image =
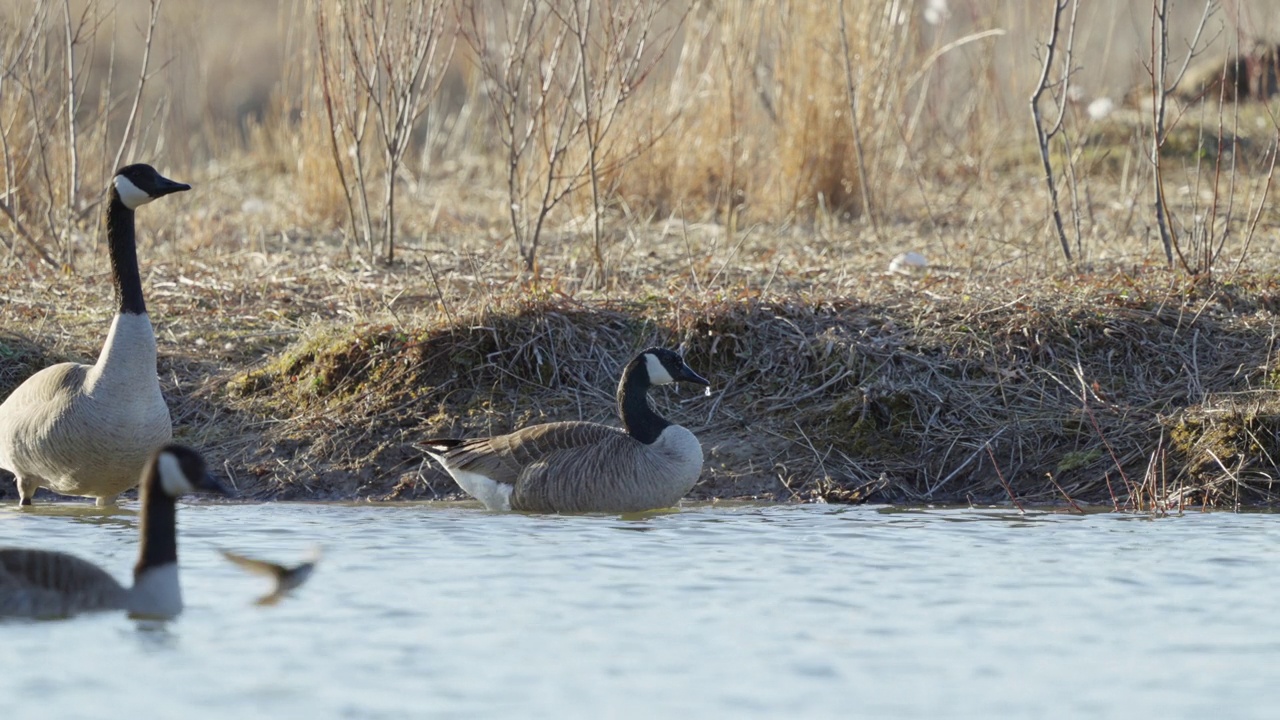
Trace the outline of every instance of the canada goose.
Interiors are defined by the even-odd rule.
[[[134,486],[150,453],[172,437],[171,419],[158,384],[155,337],[146,311],[136,254],[134,212],[138,207],[164,195],[191,189],[189,185],[166,179],[148,164],[133,164],[120,169],[113,178],[106,209],[106,232],[118,309],[96,364],[62,363],[43,369],[25,380],[0,406],[0,467],[14,473],[21,505],[30,505],[37,487],[43,486],[65,495],[97,497],[97,505],[111,505],[118,494]]]
[[[313,549],[307,560],[296,566],[290,567],[249,557],[225,550],[220,550],[225,558],[249,572],[269,576],[274,579],[274,585],[271,592],[255,601],[257,605],[273,605],[292,591],[303,584],[311,575],[322,554],[322,550],[318,547]]]
[[[67,617],[81,612],[124,610],[135,616],[172,617],[180,613],[183,607],[178,575],[176,539],[176,497],[186,493],[205,491],[227,494],[222,485],[208,475],[205,464],[200,455],[187,447],[171,444],[157,450],[142,474],[139,553],[132,587],[124,587],[97,565],[69,554],[55,551],[17,548],[0,548],[0,616],[36,618]]]
[[[472,439],[432,439],[421,443],[466,492],[492,510],[517,510],[539,512],[635,512],[672,506],[692,488],[700,476],[703,460],[702,448],[692,432],[661,417],[649,405],[646,394],[650,386],[682,381],[708,386],[709,382],[687,366],[680,354],[660,347],[643,350],[626,366],[617,390],[618,409],[626,430],[581,420],[534,425],[503,436]]]

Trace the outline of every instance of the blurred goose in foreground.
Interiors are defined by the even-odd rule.
[[[596,423],[573,421],[535,425],[505,435],[472,439],[431,439],[421,443],[466,492],[492,510],[516,510],[538,512],[592,512],[625,513],[668,507],[677,503],[698,481],[703,463],[702,447],[692,432],[661,417],[648,405],[647,392],[650,387],[681,381],[710,386],[708,381],[689,368],[678,353],[660,347],[643,350],[625,368],[617,392],[618,409],[626,430]]]
[[[0,617],[57,618],[93,611],[126,610],[133,616],[168,618],[180,613],[183,606],[178,574],[176,536],[176,498],[187,493],[205,491],[226,494],[226,490],[208,474],[201,456],[189,448],[170,444],[154,453],[142,476],[139,553],[132,587],[125,587],[95,564],[66,553],[48,550],[13,548],[0,548]]]
[[[322,555],[322,549],[316,546],[304,562],[296,566],[290,567],[249,557],[225,550],[220,550],[225,558],[249,572],[274,578],[273,590],[256,601],[257,605],[273,605],[309,579]]]
[[[166,195],[191,189],[189,185],[168,180],[147,164],[134,164],[120,169],[114,177],[106,206],[106,235],[118,308],[96,364],[62,363],[40,370],[17,387],[0,406],[0,467],[14,473],[21,505],[30,505],[36,489],[43,486],[65,495],[96,497],[98,506],[113,504],[118,494],[135,486],[150,453],[172,438],[172,423],[158,384],[155,337],[145,307],[136,253],[134,213],[139,206]]]

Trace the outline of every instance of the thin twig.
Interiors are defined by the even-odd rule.
[[[989,444],[984,446],[993,465],[993,467],[1000,482],[1012,502],[1019,512],[1025,514],[1025,510],[1013,492],[1011,487],[1004,477],[1001,471]]]

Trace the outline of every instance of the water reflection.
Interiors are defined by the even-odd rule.
[[[39,522],[43,520],[57,518],[91,525],[123,527],[136,527],[137,509],[130,507],[99,507],[91,503],[47,503],[25,507],[15,504],[0,504],[0,522]]]
[[[697,505],[642,517],[501,515],[463,504],[421,503],[398,505],[277,503],[185,506],[180,517],[180,559],[187,611],[173,623],[136,623],[122,617],[2,626],[0,693],[18,713],[76,717],[111,696],[113,714],[158,717],[298,716],[611,717],[1088,716],[1213,715],[1204,698],[1236,698],[1231,715],[1265,717],[1278,691],[1254,671],[1280,659],[1280,632],[1265,623],[1280,585],[1273,571],[1280,532],[1269,515],[1198,514],[1152,522],[1145,516],[988,508],[797,507],[750,504]],[[36,517],[0,511],[0,544],[40,544],[92,557],[125,576],[136,548],[136,518],[130,513],[83,513],[92,506]],[[296,557],[320,540],[329,549],[321,572],[267,613],[250,606],[262,586],[221,559],[217,546],[269,557]],[[60,678],[33,696],[49,666]],[[131,680],[144,674],[157,680],[140,690]]]
[[[137,640],[139,647],[148,652],[172,651],[178,648],[178,638],[172,627],[174,621],[150,618],[131,618],[133,632],[124,634],[129,634]]]

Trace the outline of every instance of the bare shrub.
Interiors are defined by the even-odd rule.
[[[1173,267],[1175,250],[1181,258],[1182,252],[1170,221],[1168,205],[1165,194],[1162,151],[1168,137],[1169,128],[1166,124],[1169,98],[1181,80],[1193,59],[1203,48],[1200,44],[1201,36],[1215,5],[1210,0],[1205,3],[1203,16],[1188,46],[1188,50],[1181,68],[1169,78],[1168,9],[1168,0],[1153,0],[1152,10],[1150,70],[1152,94],[1152,132],[1151,161],[1154,173],[1154,201],[1155,217],[1163,245],[1167,263]],[[1183,267],[1187,267],[1186,259],[1182,258]]]
[[[463,4],[464,35],[481,74],[503,154],[510,223],[525,270],[537,274],[538,249],[551,212],[575,192],[586,187],[590,195],[590,227],[593,257],[600,280],[606,275],[602,216],[610,190],[601,184],[606,168],[618,169],[649,144],[645,137],[614,132],[628,103],[664,53],[680,20],[658,25],[666,13],[664,0],[521,0],[499,10],[472,2]]]
[[[77,239],[91,234],[98,216],[92,213],[107,178],[126,156],[137,155],[145,144],[159,142],[155,118],[143,115],[143,96],[152,73],[151,50],[159,20],[161,0],[151,0],[139,43],[142,49],[137,76],[121,82],[116,76],[111,28],[116,8],[91,0],[74,12],[71,3],[37,0],[20,17],[7,17],[9,30],[0,34],[0,150],[5,189],[0,196],[0,214],[28,250],[49,266],[73,266]],[[91,72],[91,61],[104,44],[112,61],[101,78]],[[116,84],[122,82],[127,91],[117,93]]]
[[[1029,102],[1038,142],[1054,225],[1064,257],[1069,263],[1072,259],[1070,244],[1065,230],[1057,184],[1051,161],[1050,143],[1063,133],[1069,95],[1077,15],[1079,7],[1079,0],[1055,0],[1049,37],[1043,49],[1043,62],[1041,75]],[[1047,124],[1042,110],[1041,101],[1047,91],[1051,94],[1057,109],[1056,114]],[[1071,9],[1065,41],[1061,40],[1062,20],[1069,5]],[[1058,76],[1056,80],[1050,79],[1059,56]],[[1080,235],[1077,229],[1076,242],[1080,244]]]
[[[1241,107],[1252,99],[1266,99],[1266,80],[1260,72],[1254,78],[1240,71],[1250,60],[1243,54],[1240,24],[1226,42],[1227,50],[1207,55],[1210,45],[1222,37],[1224,28],[1212,25],[1220,9],[1217,3],[1206,0],[1189,38],[1171,43],[1169,0],[1153,0],[1150,33],[1149,88],[1150,158],[1153,174],[1154,213],[1167,264],[1194,275],[1212,273],[1219,267],[1233,235],[1242,235],[1236,267],[1240,267],[1255,235],[1272,182],[1280,136],[1280,126],[1271,110],[1265,107],[1273,133],[1264,152],[1251,151],[1249,140],[1241,138]],[[1193,162],[1172,170],[1165,157],[1170,145],[1183,145],[1179,150],[1193,149]],[[1244,180],[1250,156],[1261,156],[1261,162],[1252,163],[1254,170],[1264,170],[1260,188]],[[1166,191],[1176,176],[1183,185],[1176,194]],[[1171,58],[1172,53],[1184,52],[1180,64]],[[1242,192],[1254,192],[1255,196],[1241,199]],[[1264,65],[1255,65],[1255,70],[1265,71]],[[1175,133],[1185,136],[1174,142]],[[1192,127],[1179,131],[1184,124]]]
[[[375,237],[381,240],[382,257],[389,263],[394,261],[396,226],[396,182],[418,123],[436,96],[453,53],[455,34],[446,1],[404,2],[393,0],[316,1],[313,8],[325,113],[329,126],[333,165],[343,187],[352,238],[361,238],[371,258],[375,255]],[[373,198],[381,189],[381,203]]]

